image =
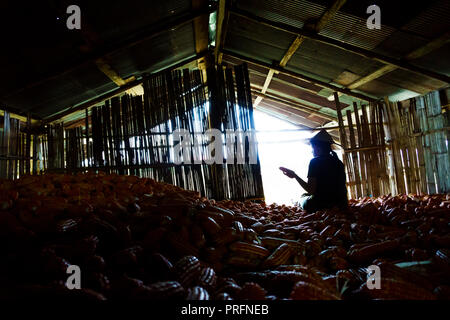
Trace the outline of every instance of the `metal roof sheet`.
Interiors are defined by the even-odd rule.
[[[55,20],[65,14],[64,2],[29,3],[24,11],[18,2],[4,1],[0,3],[0,30],[3,42],[12,48],[1,52],[0,66],[3,76],[0,85],[0,94],[9,103],[24,110],[36,110],[43,115],[48,115],[59,110],[114,89],[116,85],[96,68],[93,62],[84,64],[58,76],[46,78],[49,70],[57,70],[60,65],[77,65],[88,53],[85,36],[97,43],[109,47],[148,32],[161,23],[189,12],[192,7],[192,0],[173,0],[157,1],[131,0],[125,3],[115,2],[79,0],[86,23],[84,33],[68,32],[64,19]],[[374,1],[367,0],[349,0],[322,31],[321,35],[396,58],[400,58],[439,36],[450,28],[450,2],[446,0],[431,0],[418,4],[410,2],[406,5],[397,1],[375,0],[382,8],[382,28],[378,30],[369,30],[365,27],[366,7]],[[117,51],[106,59],[122,78],[157,70],[175,64],[180,60],[195,55],[195,41],[193,24],[189,22],[173,30],[168,30],[137,45]],[[287,69],[330,83],[349,84],[360,76],[365,76],[383,66],[383,64],[332,46],[310,40],[306,40],[288,63]],[[293,33],[284,32],[231,14],[224,46],[227,50],[268,63],[278,63],[286,52],[295,37]],[[231,4],[264,18],[299,28],[320,18],[334,0],[232,0]],[[355,91],[381,98],[385,96],[398,97],[403,93],[415,94],[403,88],[423,92],[440,87],[442,83],[399,69],[358,87]],[[334,103],[327,100],[332,91],[313,84],[281,74],[275,74],[267,92],[317,108],[321,107],[333,113]],[[450,71],[450,44],[411,62],[416,65],[448,75]],[[269,69],[249,64],[251,82],[254,87],[262,87]],[[48,80],[19,93],[15,90],[43,78]],[[8,16],[8,6],[15,7],[18,15]],[[17,25],[17,20],[29,29],[12,31]],[[240,63],[237,59],[225,57],[224,61],[233,64]],[[342,103],[352,103],[352,98],[342,95]]]
[[[85,1],[78,5],[82,10],[82,14],[87,16],[85,20],[89,22],[89,28],[95,31],[99,38],[98,40],[104,43],[114,42],[118,39],[124,41],[126,37],[137,32],[143,33],[157,23],[184,13],[190,10],[193,2],[189,0],[171,0],[157,1],[133,0],[125,2],[119,1],[108,1],[107,5],[102,1]]]
[[[364,84],[359,87],[358,88],[359,91],[365,92],[373,95],[379,97],[385,97],[394,96],[404,92],[409,91],[404,88],[401,88],[396,85],[386,83],[378,79]],[[415,93],[410,91],[410,94],[414,95]]]
[[[274,21],[288,24],[299,28],[303,27],[305,22],[318,19],[322,15],[326,8],[326,6],[309,1],[289,0],[269,0],[265,1],[255,0],[240,0],[236,2],[238,8],[250,11],[257,15]]]
[[[419,58],[412,61],[411,63],[433,71],[448,75],[450,75],[450,43],[447,44],[440,48],[424,56]]]
[[[367,59],[344,50],[325,44],[308,39],[307,38],[293,56],[286,67],[288,69],[296,70],[302,72],[306,72],[312,77],[329,82],[336,78],[345,70],[355,65],[367,63]]]
[[[257,74],[253,72],[250,71],[249,73],[249,77],[251,84],[252,85],[260,88],[264,87],[263,86],[266,78],[267,77],[262,74]]]
[[[338,40],[360,47],[366,49],[371,50],[391,35],[395,30],[394,28],[384,25],[382,25],[380,29],[368,29],[366,23],[366,18],[362,18],[352,15],[340,12],[337,12],[331,20],[319,34]]]
[[[388,84],[413,91],[422,94],[445,87],[446,85],[445,83],[438,80],[431,79],[425,76],[410,72],[401,69],[397,69],[379,78],[378,80]]]
[[[284,106],[277,105],[271,101],[269,102],[264,101],[255,109],[263,111],[276,116],[279,118],[295,124],[304,126],[310,128],[314,128],[321,124],[311,121],[300,115],[296,113],[294,109]]]
[[[273,81],[269,87],[270,91],[277,92],[293,97],[310,102],[322,107],[327,107],[331,109],[335,110],[335,105],[334,101],[330,101],[325,98],[313,93],[309,92],[298,87],[286,85],[277,81]]]
[[[181,60],[189,57],[195,55],[195,49],[193,23],[189,22],[175,29],[170,30],[156,36],[146,41],[121,51],[109,57],[108,61],[113,68],[123,78],[127,78],[133,75],[139,75],[143,73],[157,70],[165,66],[173,64]]]
[[[99,71],[94,63],[89,63],[77,69],[34,87],[28,89],[26,95],[19,93],[9,97],[6,101],[8,105],[20,106],[22,110],[38,114],[42,117],[50,116],[57,110],[62,110],[86,100],[91,99],[117,88],[115,84],[101,72]]]
[[[415,15],[419,14],[417,24],[431,14],[422,14],[421,10],[431,13],[437,7],[442,6],[442,1],[432,0],[423,5],[423,10],[413,5],[403,8],[400,4],[382,0],[381,4],[385,19],[382,18],[382,26],[380,30],[369,30],[366,26],[367,13],[365,4],[353,0],[349,0],[319,34],[382,54],[396,58],[400,58],[430,41],[429,36],[438,34],[436,30],[428,34],[413,32],[410,26],[414,25]],[[370,74],[384,66],[384,64],[333,46],[307,39],[302,44],[287,64],[286,69],[329,83],[347,85],[360,78]],[[226,48],[231,51],[269,63],[278,62],[291,43],[279,40],[284,35],[280,30],[252,22],[246,24],[253,26],[244,35],[236,30],[230,33],[228,39],[234,45]],[[279,1],[273,0],[263,1],[241,0],[236,2],[237,7],[267,19],[298,27],[292,20],[304,22],[309,19],[318,19],[333,1],[329,0],[295,1]],[[380,98],[385,96],[398,97],[403,93],[414,94],[413,90],[423,93],[440,87],[441,83],[408,71],[398,70],[358,87],[353,91]],[[303,93],[301,88],[288,86],[284,83],[276,81],[277,74],[272,80],[268,92],[297,98],[302,97],[307,102],[315,105],[335,107],[326,99],[330,94],[329,90],[319,89],[314,97]],[[264,28],[264,39],[270,39],[271,46],[258,39],[253,43],[252,31],[256,30],[259,35]],[[442,59],[446,56],[445,47],[434,52],[440,64],[445,66],[448,59]],[[434,63],[425,56],[412,62],[422,67]],[[343,96],[341,101],[347,104],[353,102],[351,97]],[[264,81],[264,76],[259,76],[257,82],[260,87]],[[241,17],[232,21],[243,23],[246,19]],[[447,67],[438,70],[435,66],[436,72],[446,73]],[[439,22],[428,19],[426,23],[439,24]],[[386,10],[394,10],[395,14],[390,12],[386,14]],[[283,76],[285,81],[289,82],[289,77]],[[286,42],[283,51],[281,42]],[[399,10],[406,15],[400,17]],[[294,14],[298,14],[297,18],[293,19]],[[301,15],[300,11],[308,12]],[[441,14],[442,18],[447,14]],[[405,26],[401,30],[396,29]],[[309,14],[309,18],[304,17]]]
[[[280,61],[283,56],[296,36],[287,32],[277,30],[231,14],[224,47],[235,52],[243,53],[270,63],[274,60]]]
[[[412,51],[426,44],[428,41],[421,36],[399,30],[397,30],[391,34],[389,38],[386,39],[381,43],[372,51],[382,54],[396,58],[401,58],[408,54]]]
[[[277,80],[304,88],[311,91],[318,92],[322,90],[322,87],[309,82],[305,81],[280,73],[275,73],[272,80],[277,81]],[[248,69],[251,77],[253,74],[259,76],[254,80],[258,81],[258,85],[262,86],[267,75],[270,69],[263,67],[259,66],[252,63],[248,63]],[[231,57],[227,55],[224,55],[223,62],[233,65],[241,64],[242,62],[238,59]]]
[[[423,8],[419,14],[409,22],[402,27],[401,29],[406,31],[413,32],[419,35],[421,35],[429,39],[433,39],[450,30],[450,1],[446,0],[441,0],[433,3],[427,8]]]

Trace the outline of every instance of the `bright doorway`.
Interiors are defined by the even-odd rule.
[[[307,178],[308,167],[309,163],[313,156],[311,146],[306,142],[314,133],[308,130],[302,130],[297,126],[285,121],[279,119],[260,111],[255,110],[254,114],[255,124],[255,128],[257,132],[259,159],[261,164],[261,171],[266,202],[267,204],[273,203],[291,205],[295,204],[305,192],[295,179],[290,179],[284,175],[278,168],[281,166],[294,170],[303,180]]]

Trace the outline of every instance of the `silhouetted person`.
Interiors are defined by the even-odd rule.
[[[331,147],[334,142],[332,138],[324,128],[320,132],[310,139],[310,143],[312,147],[314,157],[310,162],[308,172],[308,181],[306,182],[302,179],[292,170],[280,167],[284,174],[290,178],[295,178],[301,186],[307,193],[302,196],[301,205],[303,209],[310,213],[323,209],[335,207],[345,208],[348,204],[345,171],[343,164]]]

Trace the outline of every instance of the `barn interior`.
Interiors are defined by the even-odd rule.
[[[237,300],[382,299],[450,299],[450,151],[448,146],[450,122],[450,2],[443,0],[405,3],[383,0],[254,0],[78,1],[74,8],[72,1],[46,0],[24,4],[12,1],[0,2],[0,30],[4,44],[0,61],[0,164],[1,192],[0,233],[4,249],[1,295],[67,297],[99,300],[132,297],[139,299]],[[307,140],[325,129],[335,142],[334,149],[344,166],[348,208],[325,208],[308,213],[295,199],[287,202],[287,188],[299,202],[304,189],[278,171],[269,177],[277,167],[297,160],[304,169],[300,178],[307,180],[307,162],[313,157]],[[377,264],[395,290],[366,290],[365,266]],[[87,275],[76,294],[67,288],[65,268],[69,265],[80,265]],[[25,273],[22,263],[28,257],[42,267],[37,278],[31,274],[18,280],[10,274]],[[275,148],[283,133],[295,138],[297,143]],[[272,139],[269,145],[259,141],[263,136]]]

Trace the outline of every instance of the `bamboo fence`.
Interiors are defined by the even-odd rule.
[[[16,179],[25,174],[36,174],[44,170],[42,158],[43,156],[44,141],[40,135],[31,133],[31,117],[24,123],[15,118],[12,118],[9,112],[4,111],[3,119],[0,122],[1,135],[0,133],[0,178],[9,179]]]
[[[208,129],[215,128],[221,131],[225,137],[226,129],[247,131],[254,130],[253,112],[249,79],[246,64],[232,69],[222,69],[222,67],[211,67],[207,69],[208,82],[203,81],[200,70],[174,70],[150,76],[143,84],[144,96],[133,96],[125,95],[105,101],[104,105],[92,108],[86,112],[85,125],[63,130],[62,124],[47,127],[48,151],[47,156],[48,170],[54,172],[73,172],[91,170],[148,177],[199,192],[205,196],[216,199],[248,199],[263,198],[262,181],[260,171],[259,158],[257,164],[246,164],[228,163],[211,164],[213,159],[208,146],[211,142],[203,135]],[[189,147],[192,162],[175,163],[174,131],[178,129],[186,129],[191,138],[200,142]],[[249,143],[247,140],[244,153],[248,155]]]
[[[386,101],[385,106],[385,112],[388,118],[388,131],[391,138],[392,152],[392,165],[394,174],[396,193],[412,193],[421,194],[446,193],[450,192],[450,161],[448,143],[449,122],[448,111],[448,105],[444,113],[439,93],[436,91],[423,96],[411,99],[405,107],[402,103],[393,103]]]
[[[382,110],[380,105],[373,103],[368,105],[363,105],[358,109],[357,103],[353,103],[353,112],[347,110],[343,116],[338,95],[335,93],[336,111],[337,109],[341,147],[344,149],[343,160],[347,174],[347,185],[351,198],[358,198],[368,196],[375,196],[390,193],[389,176],[387,170],[387,162]]]
[[[358,198],[366,196],[377,196],[385,194],[421,194],[448,193],[450,189],[450,154],[448,146],[449,128],[449,119],[448,104],[444,107],[443,92],[436,91],[426,95],[411,99],[402,103],[398,102],[391,102],[385,99],[384,103],[372,103],[358,107],[356,103],[353,104],[353,112],[349,109],[343,116],[337,94],[335,98],[339,125],[340,141],[344,150],[343,159],[346,168],[348,189],[352,198]]]
[[[178,70],[165,72],[145,77],[143,96],[125,95],[108,100],[102,105],[86,109],[85,119],[77,126],[65,127],[63,123],[48,125],[35,130],[30,125],[31,119],[24,123],[12,117],[5,111],[0,126],[0,178],[16,179],[23,174],[38,174],[42,172],[75,172],[91,170],[148,177],[196,191],[205,196],[216,199],[264,199],[259,156],[255,164],[248,163],[251,140],[246,140],[243,145],[234,144],[234,154],[243,146],[246,163],[240,164],[224,157],[224,163],[211,164],[212,156],[208,147],[211,141],[203,135],[207,129],[215,128],[221,131],[225,142],[227,130],[247,132],[255,131],[248,67],[244,64],[233,69],[214,66],[207,69],[207,82],[203,79],[201,71]],[[337,93],[335,97],[339,132],[347,178],[347,185],[351,198],[407,193],[419,194],[450,193],[450,152],[448,147],[450,120],[448,89],[434,92],[402,102],[386,101],[359,106],[355,103],[343,114]],[[193,162],[175,163],[175,148],[173,132],[178,129],[186,129],[190,137],[200,143],[191,146],[188,152]]]

